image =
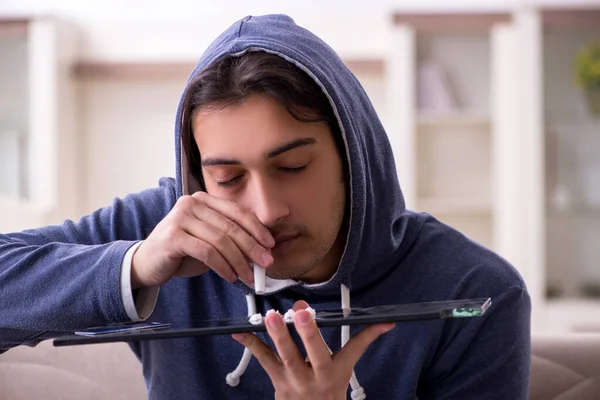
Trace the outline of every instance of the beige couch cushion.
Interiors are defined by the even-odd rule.
[[[117,343],[63,347],[53,347],[51,341],[45,341],[34,347],[20,346],[0,355],[0,399],[5,400],[28,400],[32,399],[89,400],[111,399],[120,400],[141,400],[147,398],[140,364],[126,344]]]
[[[530,400],[600,400],[600,334],[568,334],[566,335],[544,336],[534,336],[532,343],[532,360]]]
[[[22,346],[0,355],[0,399],[5,400],[55,399],[66,400],[87,400],[116,399],[141,400],[147,398],[140,364],[125,343],[89,345],[55,348],[49,340],[33,348]],[[530,400],[600,400],[600,334],[579,334],[554,336],[534,336],[532,362]]]

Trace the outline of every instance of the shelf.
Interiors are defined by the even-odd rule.
[[[572,9],[541,9],[541,20],[543,28],[547,30],[551,30],[560,32],[564,30],[570,30],[592,28],[597,28],[600,17],[600,10],[597,6],[591,7],[580,6]]]
[[[434,13],[430,12],[410,12],[394,13],[392,22],[396,25],[408,25],[420,32],[454,32],[487,31],[492,26],[499,23],[510,23],[512,19],[511,13],[502,11],[488,12],[455,12]]]
[[[563,217],[568,218],[600,218],[600,206],[591,206],[580,204],[566,207],[563,209],[558,208],[554,206],[550,205],[547,206],[547,216],[559,218]]]
[[[550,123],[545,123],[545,129],[546,133],[549,133],[561,135],[582,135],[593,134],[596,136],[598,131],[600,131],[600,117],[597,121],[593,120],[583,121],[564,122]]]
[[[28,201],[15,199],[4,195],[0,194],[0,208],[6,209],[11,208],[9,209],[26,210],[32,208],[38,209],[36,205]]]
[[[425,111],[420,111],[417,115],[417,126],[421,128],[451,127],[482,128],[488,128],[491,124],[491,119],[488,114],[481,112],[465,112],[461,111],[444,113]]]
[[[161,61],[143,60],[141,61],[118,61],[114,62],[106,61],[81,61],[74,65],[72,73],[76,78],[115,79],[132,79],[139,80],[187,78],[193,70],[195,66],[195,62],[187,61]],[[347,57],[342,60],[352,72],[356,74],[369,74],[382,75],[385,69],[385,60],[382,58],[359,58]]]
[[[50,208],[44,205],[37,204],[25,199],[18,199],[10,197],[0,194],[0,211],[7,214],[16,215],[23,214],[40,215],[45,213],[49,213],[51,210]]]
[[[29,20],[24,18],[6,18],[0,17],[0,38],[24,38],[27,36]]]
[[[53,209],[26,201],[13,199],[0,195],[0,233],[18,232],[26,229],[35,228],[48,225],[51,221]]]
[[[12,129],[0,129],[0,137],[19,137],[23,136],[23,132],[22,130]]]
[[[549,331],[554,330],[558,330],[554,327],[560,327],[560,329],[575,332],[598,332],[600,325],[592,316],[600,315],[600,299],[562,299],[548,299],[546,303],[544,312],[548,316],[547,320],[549,321],[546,327]]]
[[[422,198],[417,200],[418,209],[433,215],[460,215],[464,216],[475,215],[479,216],[486,215],[490,215],[492,212],[492,207],[490,201],[485,199],[469,198]]]

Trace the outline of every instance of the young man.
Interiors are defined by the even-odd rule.
[[[177,178],[160,180],[160,187],[129,196],[76,222],[0,236],[0,349],[31,344],[80,328],[139,320],[181,323],[245,315],[256,312],[297,310],[294,321],[299,335],[291,334],[276,312],[266,318],[268,333],[196,338],[131,343],[131,347],[142,363],[150,399],[169,399],[342,398],[421,399],[528,399],[530,348],[530,301],[524,284],[517,271],[503,259],[430,216],[406,210],[388,138],[364,90],[330,47],[283,15],[272,15],[239,20],[215,40],[199,61],[182,96],[176,120]],[[491,296],[494,305],[480,318],[373,325],[362,330],[329,328],[319,331],[306,308],[323,309],[373,306]],[[266,295],[254,296],[251,261],[267,269]]]

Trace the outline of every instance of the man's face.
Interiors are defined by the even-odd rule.
[[[325,123],[305,123],[297,121],[279,104],[265,96],[253,95],[240,104],[221,110],[201,110],[193,119],[194,136],[202,159],[202,170],[207,192],[213,196],[233,201],[250,210],[273,234],[276,244],[272,251],[274,265],[267,270],[267,276],[278,279],[294,278],[313,283],[329,279],[336,270],[345,245],[345,232],[341,232],[346,198],[342,162],[330,130]]]

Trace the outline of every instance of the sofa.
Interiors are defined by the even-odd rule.
[[[586,333],[543,336],[535,336],[532,340],[532,360],[530,394],[530,400],[600,400],[600,333]]]
[[[141,365],[129,347],[123,343],[114,343],[60,347],[54,347],[51,341],[44,341],[35,347],[21,346],[0,355],[0,400],[30,400],[34,399],[55,400],[142,400],[147,399]]]
[[[116,399],[140,400],[147,398],[140,363],[125,344],[119,343],[65,347],[53,347],[49,340],[34,348],[22,346],[0,355],[0,399],[5,400],[55,399],[66,400],[87,400]],[[600,400],[600,334],[566,334],[549,336],[533,336],[532,343],[533,349],[530,394],[530,400]]]

